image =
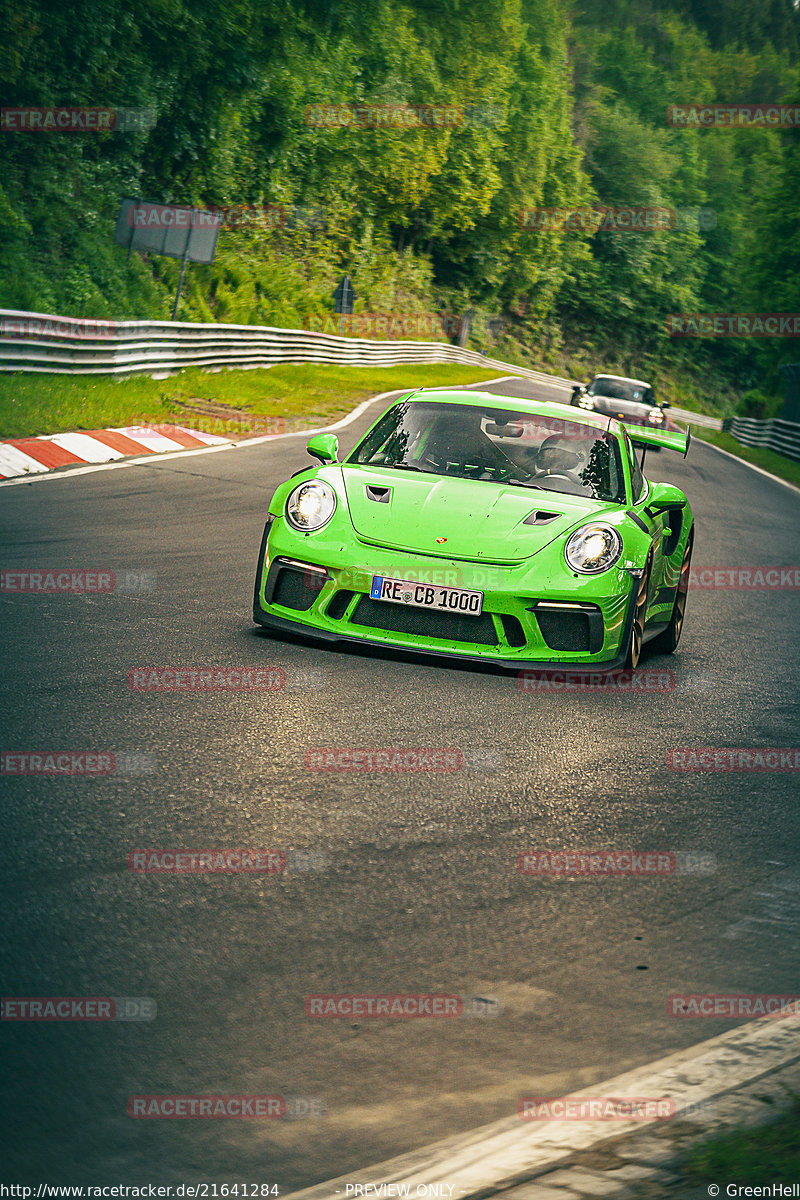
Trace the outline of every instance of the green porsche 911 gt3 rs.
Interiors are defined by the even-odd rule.
[[[676,649],[683,625],[694,531],[693,513],[684,494],[673,485],[647,482],[641,467],[648,445],[688,452],[689,432],[625,425],[609,417],[542,402],[462,390],[416,391],[396,400],[343,462],[338,462],[338,438],[322,433],[309,440],[308,451],[318,461],[280,486],[272,497],[258,561],[253,618],[262,626],[331,641],[346,641],[521,667],[615,670],[636,667],[645,641],[666,654]]]

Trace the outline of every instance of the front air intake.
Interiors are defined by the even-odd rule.
[[[265,589],[265,599],[267,604],[272,604],[298,611],[308,611],[316,600],[328,576],[324,570],[300,563],[296,563],[288,560],[276,559],[270,568]]]
[[[341,620],[343,618],[348,606],[353,598],[355,593],[345,589],[335,592],[326,609],[326,615],[330,618],[337,620]]]
[[[526,645],[526,637],[522,626],[520,622],[515,616],[507,614],[500,614],[500,619],[506,639],[510,647],[519,648]]]
[[[604,628],[601,610],[596,606],[542,601],[535,605],[533,611],[543,639],[550,649],[562,652],[598,653],[603,647]]]
[[[417,607],[406,607],[388,602],[374,600],[362,594],[350,619],[352,624],[411,635],[479,645],[497,646],[499,642],[494,623],[487,612],[476,617],[447,612],[439,612]]]

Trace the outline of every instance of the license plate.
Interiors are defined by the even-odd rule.
[[[370,597],[376,600],[381,600],[408,606],[473,615],[480,615],[482,611],[483,592],[427,584],[373,575]]]

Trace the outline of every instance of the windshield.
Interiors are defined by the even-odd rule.
[[[608,377],[598,376],[592,382],[587,390],[589,395],[597,395],[619,400],[643,403],[652,403],[651,397],[652,393],[650,387],[635,381],[616,379]]]
[[[479,406],[414,400],[400,403],[388,411],[351,454],[347,462],[435,475],[486,481],[581,496],[606,501],[621,502],[626,498],[620,451],[616,437],[574,420]]]

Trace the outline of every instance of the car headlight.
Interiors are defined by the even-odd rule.
[[[565,557],[569,566],[578,573],[593,574],[602,572],[613,566],[620,558],[622,551],[622,541],[620,535],[613,527],[603,524],[588,524],[575,531],[568,540],[565,549]]]
[[[653,424],[661,424],[664,420],[664,414],[659,408],[649,409],[647,416],[648,421]]]
[[[288,497],[285,510],[286,518],[290,526],[299,532],[310,532],[318,530],[330,521],[336,509],[336,493],[327,483],[316,480],[299,484]]]
[[[580,397],[578,402],[579,406],[587,410],[591,410],[593,407],[593,402],[592,398],[586,395]]]

